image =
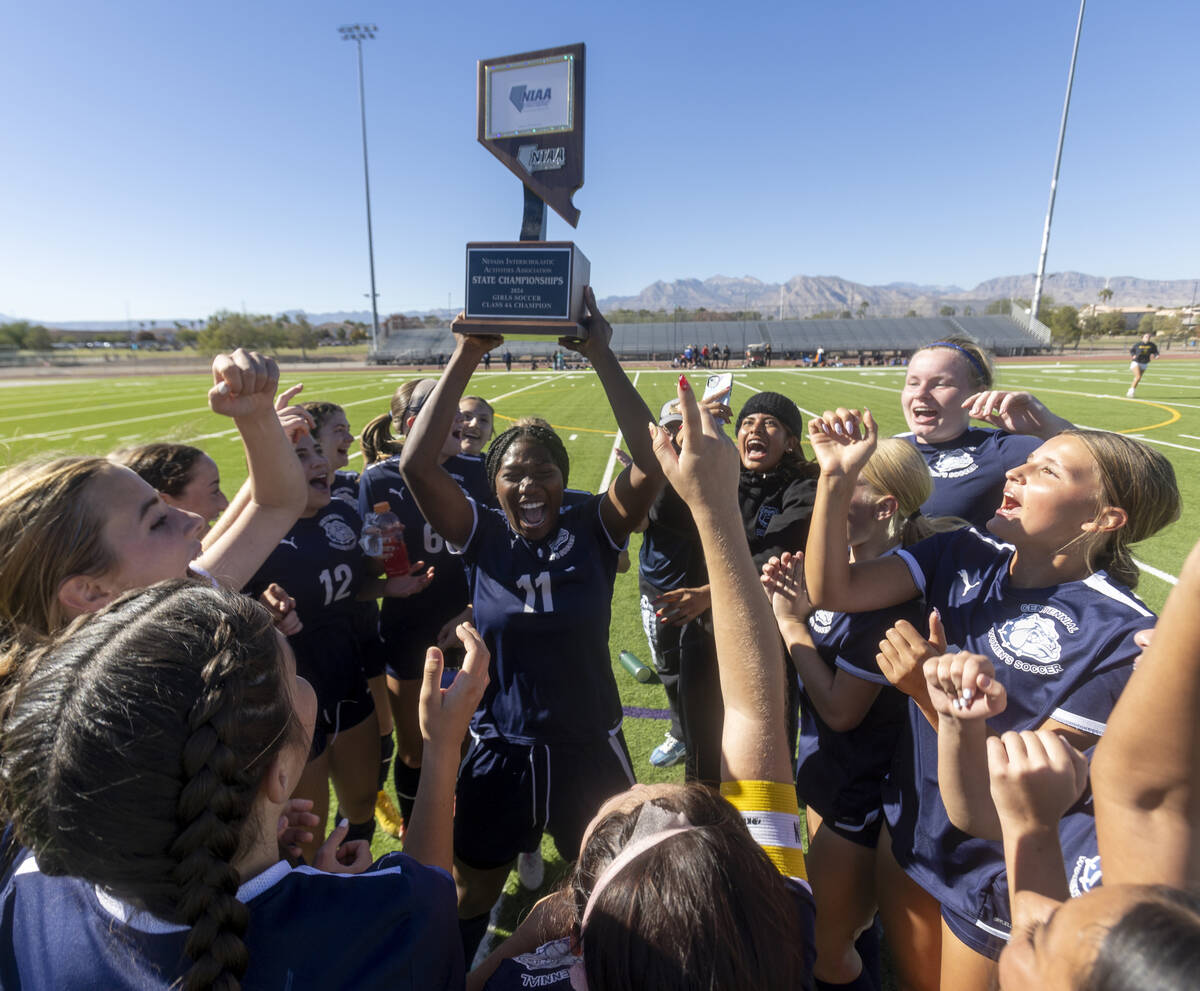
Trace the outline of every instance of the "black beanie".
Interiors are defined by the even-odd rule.
[[[786,396],[775,392],[759,392],[749,399],[740,410],[736,419],[735,430],[739,429],[743,419],[752,414],[764,414],[774,417],[798,440],[803,438],[805,431],[805,421],[796,404]]]

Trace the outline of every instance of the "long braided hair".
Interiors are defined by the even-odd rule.
[[[250,818],[255,796],[274,755],[288,742],[301,737],[271,618],[256,602],[229,591],[177,579],[124,595],[100,613],[78,619],[60,636],[21,657],[0,693],[0,818],[11,818],[19,841],[33,851],[44,874],[80,877],[139,909],[189,928],[185,946],[190,962],[182,987],[236,989],[250,959],[244,940],[249,911],[235,896],[242,879],[233,862],[257,839]]]

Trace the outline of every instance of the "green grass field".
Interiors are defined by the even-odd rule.
[[[207,407],[208,376],[182,374],[114,379],[0,380],[0,467],[46,453],[107,453],[118,447],[155,440],[186,442],[206,449],[220,466],[226,493],[231,495],[246,474],[238,437],[230,421],[212,414]],[[1034,392],[1054,410],[1079,425],[1123,432],[1153,444],[1174,463],[1184,501],[1183,519],[1133,550],[1144,570],[1138,592],[1154,610],[1160,609],[1189,549],[1200,536],[1200,519],[1192,509],[1200,495],[1200,365],[1196,360],[1155,361],[1132,401],[1124,396],[1130,377],[1127,361],[1047,361],[1000,365],[999,386]],[[571,456],[571,486],[594,490],[605,476],[615,438],[615,423],[596,378],[589,372],[494,372],[476,374],[470,390],[495,404],[498,432],[511,420],[530,413],[546,417],[561,432]],[[841,405],[871,408],[885,435],[906,429],[898,404],[903,369],[752,369],[735,371],[734,409],[756,390],[776,390],[791,396],[808,415]],[[367,371],[311,372],[301,376],[287,367],[280,387],[304,380],[302,399],[327,399],[343,405],[355,431],[386,408],[393,389],[412,375]],[[610,643],[616,676],[626,706],[663,709],[666,701],[659,686],[638,684],[615,662],[619,650],[628,649],[648,660],[637,602],[636,557],[639,538],[635,536],[631,550],[636,566],[617,580]],[[662,719],[629,718],[624,727],[639,780],[680,780],[681,770],[655,771],[646,758],[661,740],[666,724]],[[677,371],[645,370],[630,373],[652,410],[673,395]],[[513,876],[497,924],[502,931],[532,899],[519,889]],[[548,839],[545,844],[548,889],[563,869]],[[392,848],[389,838],[376,839],[376,853]],[[350,467],[361,466],[355,450]]]

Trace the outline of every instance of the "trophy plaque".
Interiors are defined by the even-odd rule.
[[[570,198],[583,183],[585,45],[580,44],[483,60],[478,63],[477,139],[523,182],[524,210],[519,242],[475,242],[467,244],[466,306],[454,328],[466,333],[502,334],[511,339],[585,338],[583,291],[590,278],[590,264],[572,241],[545,241],[547,204],[574,228],[580,215]]]

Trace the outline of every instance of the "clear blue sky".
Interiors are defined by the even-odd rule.
[[[1032,271],[1036,264],[1077,9],[1075,0],[812,2],[443,2],[412,4],[209,0],[204,3],[43,1],[5,4],[0,15],[0,135],[0,314],[48,320],[200,319],[219,308],[318,312],[366,307],[368,285],[355,48],[337,37],[339,24],[375,21],[381,30],[364,48],[380,312],[461,305],[465,242],[517,237],[522,203],[519,182],[475,141],[475,60],[578,41],[588,44],[586,183],[574,198],[583,215],[575,232],[552,213],[549,236],[574,239],[589,258],[598,295],[633,294],[654,280],[748,274],[773,282],[799,274],[835,274],[869,284],[903,281],[970,286],[989,277]],[[1174,0],[1092,0],[1086,12],[1048,269],[1165,279],[1200,277],[1196,58],[1200,5]]]

